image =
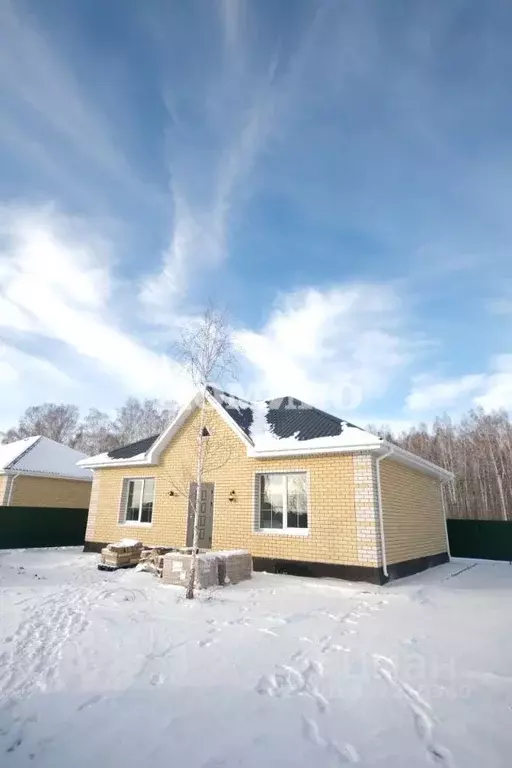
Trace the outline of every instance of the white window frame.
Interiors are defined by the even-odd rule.
[[[131,477],[123,478],[122,484],[121,501],[121,517],[120,524],[129,527],[151,527],[153,522],[154,508],[156,492],[156,477]],[[142,507],[144,491],[144,486],[143,484],[139,506],[139,520],[127,520],[126,518],[128,502],[129,488],[129,482],[142,481],[143,483],[148,480],[152,480],[154,484],[151,518],[151,522],[141,522],[140,519],[142,512]]]
[[[309,470],[295,469],[271,470],[254,472],[253,488],[254,490],[254,528],[255,532],[262,535],[293,536],[301,536],[306,537],[310,535],[311,531],[310,485],[310,474]],[[308,525],[307,528],[296,528],[292,527],[288,528],[284,524],[288,514],[287,503],[286,509],[283,513],[283,528],[262,528],[260,524],[261,514],[261,475],[291,475],[296,474],[306,475],[306,509]]]

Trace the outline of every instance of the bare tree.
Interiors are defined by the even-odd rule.
[[[199,537],[199,510],[207,446],[208,431],[205,424],[206,410],[206,394],[208,383],[222,380],[227,374],[234,375],[236,357],[232,343],[230,330],[224,313],[220,313],[209,307],[192,327],[184,331],[180,341],[177,345],[177,354],[190,376],[200,395],[200,416],[197,437],[197,445],[195,479],[195,493],[193,501],[193,538],[190,574],[186,592],[186,599],[193,599],[197,564],[197,553]]]
[[[96,408],[91,408],[83,420],[79,422],[79,408],[74,405],[60,405],[49,403],[29,407],[21,417],[17,426],[0,435],[0,442],[9,442],[37,435],[41,435],[82,451],[90,455],[107,451],[119,446],[160,433],[177,412],[177,406],[173,401],[163,404],[154,399],[139,400],[135,398],[129,398],[117,411],[114,418]]]
[[[79,417],[79,408],[74,405],[46,403],[40,405],[28,407],[20,419],[18,426],[10,429],[3,435],[2,442],[7,443],[37,435],[43,436],[74,447],[79,429],[78,425]]]
[[[163,404],[155,399],[148,399],[141,401],[131,396],[117,412],[116,417],[113,422],[113,432],[119,445],[125,444],[154,435],[159,434],[177,413],[177,405],[173,402]]]
[[[480,408],[466,414],[455,426],[446,415],[435,420],[432,430],[421,424],[398,436],[390,436],[393,442],[453,472],[455,476],[454,482],[449,484],[445,495],[448,518],[511,520],[512,504],[512,425],[506,411],[486,413]]]
[[[106,413],[101,411],[96,408],[91,408],[80,425],[75,445],[76,448],[89,455],[100,453],[111,450],[119,444],[111,417]]]

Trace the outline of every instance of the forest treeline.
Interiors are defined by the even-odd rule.
[[[455,476],[454,482],[446,486],[447,517],[452,518],[491,519],[501,520],[512,519],[512,424],[506,411],[487,413],[481,409],[471,410],[455,423],[447,416],[436,419],[431,427],[423,424],[396,435],[386,427],[369,427],[369,429],[395,444],[453,472]]]
[[[124,404],[118,408],[113,417],[93,407],[82,419],[77,405],[47,403],[27,408],[16,426],[0,434],[0,442],[6,443],[36,435],[41,435],[70,446],[89,455],[95,455],[146,437],[159,434],[177,412],[177,406],[175,402],[163,403],[154,399],[139,400],[135,398],[128,398]]]

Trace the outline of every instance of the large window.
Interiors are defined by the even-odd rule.
[[[259,520],[259,528],[263,530],[273,529],[292,532],[299,532],[308,530],[307,492],[307,478],[306,473],[286,473],[262,474],[258,476]]]
[[[151,523],[152,519],[155,479],[151,478],[126,480],[125,493],[126,502],[125,513],[125,522],[146,523]]]

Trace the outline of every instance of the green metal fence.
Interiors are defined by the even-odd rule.
[[[81,545],[84,541],[88,510],[72,508],[51,508],[8,506],[0,506],[0,549],[16,548],[48,547]]]
[[[512,561],[512,521],[448,519],[447,524],[451,555],[455,557],[464,557],[499,560]]]

